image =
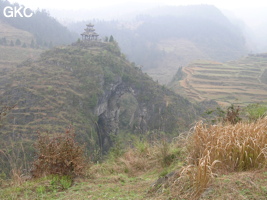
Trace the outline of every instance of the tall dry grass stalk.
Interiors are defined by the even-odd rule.
[[[200,122],[195,126],[194,132],[188,141],[189,163],[194,165],[198,165],[200,159],[208,156],[211,163],[215,161],[220,161],[220,164],[217,165],[216,169],[220,170],[235,171],[242,171],[251,169],[256,168],[262,168],[266,166],[267,162],[267,118],[264,118],[252,123],[240,122],[234,125],[223,125],[209,126]]]
[[[212,164],[209,156],[205,156],[199,160],[197,165],[192,164],[185,166],[176,173],[176,176],[172,177],[169,181],[162,186],[165,187],[164,185],[170,185],[170,190],[173,197],[180,199],[188,199],[192,200],[199,199],[200,196],[207,188],[216,174],[213,173],[213,169],[215,166],[219,161],[213,161]]]
[[[6,178],[11,178],[12,182],[15,184],[20,184],[23,182],[24,178],[27,174],[27,172],[30,168],[30,164],[28,160],[23,142],[18,142],[12,141],[12,139],[9,139],[11,140],[5,142],[1,143],[0,156],[0,167],[1,165],[0,173],[5,174]]]
[[[209,186],[214,176],[227,172],[242,171],[253,169],[263,168],[267,166],[267,118],[264,118],[252,123],[244,122],[239,122],[236,124],[228,124],[208,125],[201,122],[197,123],[192,134],[187,137],[187,144],[186,144],[188,156],[188,165],[182,168],[177,174],[179,174],[174,180],[170,180],[170,189],[173,197],[180,197],[177,199],[198,199],[201,195]]]

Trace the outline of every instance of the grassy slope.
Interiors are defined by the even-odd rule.
[[[42,51],[43,50],[29,48],[30,45],[32,40],[35,40],[35,37],[31,33],[13,27],[6,23],[0,21],[0,38],[6,38],[7,42],[7,46],[4,46],[0,45],[0,60],[1,64],[8,64],[10,63],[17,64],[27,59],[33,59],[37,57]],[[21,42],[21,46],[15,46],[13,47],[9,46],[11,40],[15,43],[18,38]],[[23,48],[21,47],[23,43],[25,43],[27,47],[28,48]]]
[[[0,45],[0,83],[1,81],[0,88],[0,94],[4,93],[4,89],[5,85],[10,77],[16,70],[16,66],[20,63],[26,60],[30,59],[34,59],[38,58],[38,57],[43,50],[39,49],[25,48],[20,47],[22,46],[4,46]],[[22,45],[24,43],[29,47],[32,39],[34,39],[34,36],[28,32],[17,29],[5,23],[1,22],[0,23],[0,38],[6,37],[7,43],[8,45],[12,39],[15,44],[16,39],[20,39]]]
[[[21,185],[10,187],[0,189],[1,193],[0,197],[4,200],[9,199],[37,199],[63,199],[67,200],[75,199],[79,200],[90,199],[94,200],[103,199],[130,199],[134,200],[145,199],[147,187],[152,184],[156,177],[147,176],[133,177],[129,177],[124,174],[120,174],[116,175],[103,176],[95,179],[76,179],[72,187],[65,190],[56,189],[51,186],[51,179],[46,178],[33,181],[29,181]]]
[[[262,56],[249,56],[242,59],[225,63],[221,63],[209,61],[198,61],[191,64],[186,67],[184,67],[182,71],[184,75],[182,80],[174,80],[170,85],[171,88],[178,93],[182,93],[191,99],[197,101],[207,99],[213,99],[220,103],[225,104],[233,103],[237,101],[244,104],[266,101],[267,95],[266,84],[261,81],[261,77],[263,73],[267,68],[267,58]]]
[[[13,40],[14,44],[16,40],[16,39],[20,39],[22,43],[24,42],[27,44],[25,45],[30,45],[32,39],[34,39],[34,36],[30,33],[26,31],[21,30],[13,27],[6,23],[2,22],[0,22],[0,38],[4,37],[9,41]]]
[[[74,78],[72,71],[76,72],[77,76],[82,76],[81,74],[84,66],[79,65],[81,70],[77,69],[75,65],[73,67],[69,66],[71,62],[79,62],[79,59],[86,58],[87,52],[80,53],[76,48],[71,50],[67,48],[58,48],[53,51],[43,54],[38,61],[30,62],[27,61],[16,66],[12,73],[7,72],[6,81],[2,86],[4,95],[1,102],[18,105],[13,112],[11,118],[16,118],[16,123],[8,123],[5,127],[4,134],[8,134],[12,129],[16,137],[29,137],[29,135],[34,134],[38,129],[56,132],[62,132],[71,122],[77,130],[81,130],[80,133],[82,135],[87,134],[85,130],[90,131],[90,126],[93,120],[90,114],[81,111],[81,105],[90,107],[90,100],[94,101],[94,94],[98,92],[94,87],[97,81],[93,78],[90,80],[84,80],[80,81]],[[68,50],[74,52],[68,52],[73,54],[73,60],[68,60],[68,55],[64,55]],[[92,96],[83,93],[86,89]],[[91,51],[91,53],[100,52],[96,49]],[[90,69],[92,75],[95,68]],[[83,84],[90,85],[87,89]],[[90,140],[92,138],[87,138],[86,141]],[[50,56],[56,54],[56,56]]]
[[[56,188],[51,185],[51,179],[47,178],[24,182],[23,184],[15,186],[5,186],[0,189],[0,196],[2,200],[13,199],[27,200],[30,199],[34,200],[41,199],[49,199],[68,200],[75,199],[80,200],[89,199],[96,200],[105,199],[109,200],[113,199],[128,200],[139,200],[143,199],[150,200],[164,200],[170,198],[167,193],[168,189],[166,190],[164,195],[156,193],[152,194],[148,192],[151,186],[158,177],[157,173],[149,173],[129,178],[127,174],[108,175],[99,177],[92,179],[83,179],[85,178],[76,179],[74,183],[70,188],[63,190]],[[204,200],[207,199],[213,199],[220,200],[227,199],[231,200],[233,199],[237,200],[250,199],[265,200],[267,193],[267,171],[256,171],[233,173],[227,175],[219,176],[203,194],[200,199]]]
[[[259,169],[250,165],[250,161],[246,162],[246,156],[253,158],[252,162],[257,161],[257,157],[253,157],[253,152],[258,150],[252,145],[250,149],[248,148],[249,153],[245,153],[240,146],[239,140],[244,140],[248,141],[250,137],[260,141],[263,146],[267,138],[258,134],[262,131],[256,131],[254,124],[248,124],[248,137],[243,137],[242,130],[239,126],[246,126],[241,123],[234,126],[230,125],[222,126],[213,126],[207,129],[198,125],[196,135],[191,135],[195,140],[188,140],[182,137],[178,138],[170,144],[157,141],[151,145],[142,142],[136,143],[134,149],[130,149],[120,156],[112,157],[101,164],[94,164],[89,166],[86,176],[75,179],[73,183],[68,185],[68,181],[62,181],[56,184],[54,179],[50,177],[32,180],[23,181],[24,176],[20,176],[14,177],[12,181],[0,181],[0,199],[9,199],[73,199],[109,199],[133,200],[146,199],[156,200],[175,199],[184,199],[188,200],[197,199],[214,199],[218,200],[229,199],[241,200],[246,199],[265,200],[267,193],[267,180],[266,161],[261,154],[261,163],[266,165]],[[200,150],[203,146],[216,149],[215,156],[221,156],[226,157],[226,161],[222,160],[222,163],[213,164],[213,159],[210,151],[204,149],[199,155],[205,159],[210,156],[209,162],[199,162],[199,165],[191,163],[194,162],[198,163],[199,158],[192,159],[189,154]],[[240,156],[248,167],[245,171],[231,166],[237,166],[235,161],[227,162],[227,157],[231,160],[231,156]],[[216,144],[224,141],[229,142],[228,149],[219,147],[217,149]],[[235,129],[239,133],[231,139],[229,132],[235,132],[228,129]],[[266,130],[266,126],[261,126],[266,123],[266,119],[259,122],[261,124],[259,129]],[[213,130],[208,134],[217,135],[216,138],[206,136],[210,129]],[[185,147],[185,143],[190,145],[188,151],[180,147]],[[213,177],[206,184],[205,180],[206,176]],[[195,185],[201,184],[202,180],[204,186],[196,189]],[[172,175],[167,174],[173,171],[179,172]],[[209,165],[208,169],[202,167],[203,164]],[[193,177],[194,182],[190,183],[190,177]],[[196,194],[194,190],[200,190],[201,192]],[[194,171],[198,166],[200,171]],[[223,138],[217,141],[218,136]],[[201,135],[199,138],[194,136]],[[166,164],[169,160],[170,165]]]

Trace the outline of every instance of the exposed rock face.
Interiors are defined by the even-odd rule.
[[[112,145],[112,135],[117,135],[119,128],[120,103],[120,97],[126,93],[131,93],[137,100],[138,92],[136,93],[132,87],[128,85],[119,77],[117,83],[113,84],[110,90],[105,91],[104,96],[100,97],[99,102],[95,109],[94,113],[98,116],[98,121],[96,129],[98,133],[99,141],[100,146],[103,152],[107,152]],[[135,127],[137,131],[142,133],[146,132],[148,128],[147,125],[148,115],[146,105],[143,101],[138,101],[138,108],[134,114],[134,118],[137,119],[137,123]]]
[[[108,149],[112,144],[111,135],[116,135],[118,132],[119,128],[118,123],[119,125],[120,100],[120,98],[124,93],[129,92],[127,87],[123,87],[123,84],[121,78],[119,78],[118,82],[112,86],[110,90],[106,91],[105,92],[103,96],[99,99],[99,102],[95,109],[95,113],[98,117],[97,129],[99,142],[101,150],[106,152]]]
[[[157,86],[160,91],[158,94],[150,91],[150,89],[144,92],[144,87],[137,87],[135,83],[124,81],[120,76],[116,83],[111,85],[110,89],[105,91],[103,95],[99,99],[94,112],[98,117],[97,128],[99,143],[102,151],[106,153],[113,144],[112,137],[117,134],[119,130],[120,110],[120,97],[126,93],[131,93],[137,101],[138,105],[136,110],[133,114],[134,125],[132,131],[137,132],[142,134],[150,130],[172,131],[176,128],[178,115],[181,123],[184,119],[186,121],[183,123],[187,124],[198,115],[193,105],[183,98],[174,94],[168,90],[162,92],[161,86]],[[172,98],[172,102],[169,106],[167,101],[164,99],[166,96]],[[189,112],[184,116],[183,112],[179,113],[182,109],[185,109]],[[149,100],[143,97],[144,93],[149,96]],[[181,109],[178,104],[183,105],[183,108]]]

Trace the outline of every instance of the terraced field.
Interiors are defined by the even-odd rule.
[[[257,54],[248,56],[237,61],[233,61],[225,63],[220,63],[212,61],[197,61],[185,67],[179,72],[169,86],[176,92],[184,95],[195,101],[199,101],[207,99],[212,99],[223,105],[227,105],[236,102],[243,104],[261,102],[265,102],[267,99],[267,54]]]

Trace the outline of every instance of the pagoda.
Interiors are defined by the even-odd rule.
[[[94,27],[94,25],[90,23],[85,26],[87,26],[84,30],[85,32],[81,34],[82,36],[82,40],[85,41],[90,41],[97,40],[97,37],[100,35],[96,33]]]

